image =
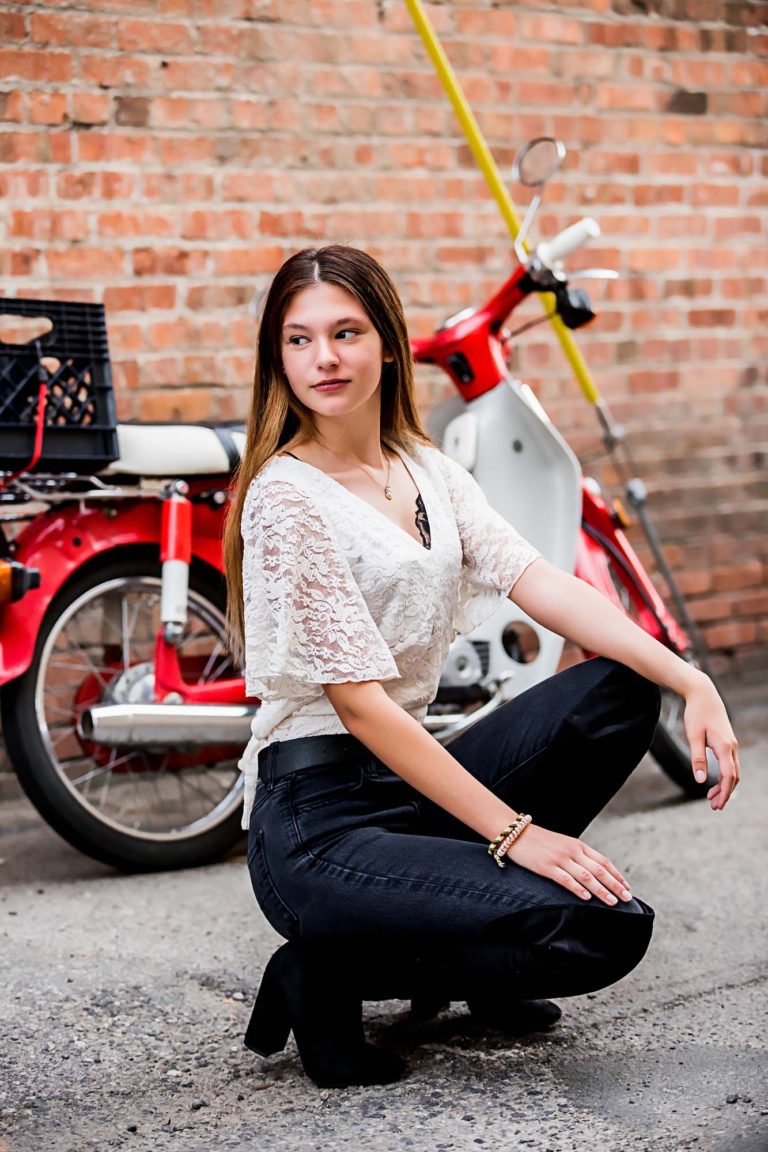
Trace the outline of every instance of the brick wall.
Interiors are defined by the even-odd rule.
[[[254,332],[253,301],[283,257],[306,243],[342,240],[363,245],[380,257],[397,278],[415,334],[492,290],[510,264],[506,236],[400,0],[53,0],[47,4],[0,3],[0,189],[5,200],[0,257],[3,293],[104,300],[108,311],[121,415],[151,419],[233,417],[246,413]],[[766,4],[709,0],[594,0],[590,3],[454,0],[427,6],[498,160],[506,167],[519,143],[537,133],[557,133],[570,147],[566,168],[539,219],[539,235],[548,235],[586,212],[599,217],[605,238],[579,261],[616,267],[621,281],[592,289],[601,317],[579,341],[615,414],[627,427],[638,471],[649,483],[658,526],[696,614],[725,667],[759,666],[768,632],[765,447],[768,427],[766,244]],[[593,472],[610,478],[610,468],[590,460],[599,442],[594,414],[581,399],[547,327],[522,337],[514,367],[533,384]],[[424,411],[446,393],[440,380],[424,374],[418,384]]]

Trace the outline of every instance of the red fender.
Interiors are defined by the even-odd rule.
[[[50,603],[67,581],[83,566],[97,556],[130,546],[160,547],[162,503],[154,500],[141,500],[102,506],[65,505],[37,516],[17,538],[14,559],[41,572],[40,588],[29,592],[20,600],[0,608],[0,686],[24,673],[30,666],[39,629]],[[219,571],[222,567],[221,540],[223,513],[199,504],[194,506],[193,555]]]
[[[575,574],[598,589],[623,611],[622,601],[612,579],[608,553],[601,543],[590,536],[589,529],[595,530],[625,563],[615,562],[614,571],[629,595],[640,626],[660,642],[679,654],[687,650],[691,645],[684,631],[670,614],[622,529],[617,524],[612,510],[600,494],[586,482],[583,486],[583,529],[580,534],[575,569]]]

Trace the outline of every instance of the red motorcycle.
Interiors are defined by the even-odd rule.
[[[27,796],[52,827],[81,851],[125,871],[159,870],[211,863],[239,842],[243,783],[237,766],[258,701],[249,700],[225,645],[225,593],[220,540],[231,480],[244,439],[241,426],[120,424],[115,423],[104,311],[102,305],[2,299],[0,312],[49,329],[0,344],[0,531],[0,704],[7,751]],[[554,305],[568,328],[577,328],[594,317],[585,294],[568,285],[560,260],[587,238],[591,228],[581,223],[522,261],[490,301],[445,323],[431,339],[413,341],[415,359],[443,367],[457,388],[456,409],[436,411],[429,430],[444,449],[466,457],[468,421],[487,436],[502,429],[510,448],[493,459],[493,481],[483,482],[482,454],[470,462],[490,501],[506,513],[506,494],[557,470],[551,448],[555,444],[570,480],[553,488],[550,508],[561,507],[563,519],[547,518],[553,544],[541,550],[601,589],[651,634],[687,659],[695,658],[690,638],[668,611],[627,540],[623,513],[603,497],[593,481],[581,479],[577,462],[530,392],[508,375],[506,362],[514,334],[503,327],[517,306],[532,292],[553,292]],[[506,601],[505,612],[476,634],[455,639],[425,725],[442,743],[557,666],[562,640],[549,634],[538,636],[541,659],[527,649],[516,607]],[[652,751],[662,768],[691,796],[704,796],[709,785],[694,782],[677,699],[669,693]],[[649,531],[640,481],[629,481],[629,496]],[[543,527],[509,516],[536,544]],[[535,450],[549,443],[536,472]],[[654,534],[650,542],[664,563]]]

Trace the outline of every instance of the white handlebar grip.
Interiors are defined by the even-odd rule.
[[[598,223],[593,217],[585,217],[562,231],[549,243],[545,242],[539,245],[536,250],[536,254],[543,265],[549,268],[592,239],[597,238],[602,234]]]

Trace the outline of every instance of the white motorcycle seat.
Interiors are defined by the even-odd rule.
[[[182,477],[194,475],[214,475],[229,474],[241,458],[245,442],[245,433],[242,426],[209,426],[193,424],[157,424],[127,423],[116,426],[120,456],[99,474],[156,477]]]

